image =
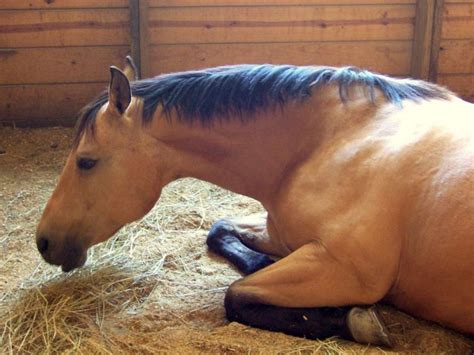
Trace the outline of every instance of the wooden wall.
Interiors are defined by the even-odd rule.
[[[0,0],[0,121],[11,122],[20,125],[50,125],[59,124],[73,125],[78,110],[101,90],[106,87],[108,79],[108,67],[112,64],[121,65],[130,48],[128,0],[97,0]]]
[[[354,5],[355,1],[300,0],[296,1],[266,0],[253,1],[247,0],[234,1],[212,0],[150,0],[149,20],[150,68],[152,74],[234,63],[291,63],[303,65],[321,64],[362,66],[388,74],[403,76],[410,74],[410,58],[415,12],[415,0],[362,0],[364,5]]]
[[[77,110],[107,85],[110,64],[121,66],[125,55],[131,52],[140,61],[143,76],[236,63],[291,63],[303,65],[354,65],[397,76],[419,75],[413,65],[423,60],[435,68],[434,76],[428,76],[458,92],[466,98],[474,101],[474,0],[445,0],[440,12],[441,26],[438,34],[428,38],[419,26],[420,14],[425,15],[422,5],[438,3],[442,0],[152,0],[0,0],[0,119],[0,123],[36,125],[73,124]],[[419,51],[418,47],[423,39],[430,45],[435,42],[436,51]]]
[[[448,87],[462,96],[469,101],[474,102],[474,0],[445,0],[445,5],[443,11],[443,16],[440,47],[437,82]]]

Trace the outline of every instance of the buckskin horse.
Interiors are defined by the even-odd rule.
[[[260,201],[266,211],[265,215],[222,220],[213,225],[207,239],[208,248],[233,262],[246,276],[232,284],[226,292],[225,305],[227,319],[261,328],[309,338],[322,338],[333,336],[380,345],[390,345],[390,337],[372,305],[377,302],[389,303],[411,314],[471,334],[474,330],[474,107],[441,86],[411,79],[396,79],[354,68],[304,67],[285,65],[239,65],[163,75],[154,78],[130,82],[124,72],[134,78],[129,64],[125,71],[112,66],[109,89],[83,109],[78,121],[77,136],[59,181],[45,209],[37,230],[37,246],[45,260],[67,271],[84,265],[88,248],[109,238],[124,225],[145,215],[159,199],[163,186],[181,177],[193,177],[208,181]]]

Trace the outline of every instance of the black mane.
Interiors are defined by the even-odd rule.
[[[241,65],[212,68],[198,71],[193,71],[163,75],[148,79],[132,82],[131,87],[133,96],[142,97],[144,102],[143,121],[147,122],[151,120],[158,105],[162,106],[165,114],[175,110],[181,120],[191,122],[198,121],[204,124],[209,124],[217,117],[227,117],[231,114],[237,114],[242,120],[259,110],[264,110],[272,106],[281,105],[290,100],[303,100],[311,95],[311,89],[328,83],[335,83],[339,85],[340,96],[343,101],[347,99],[348,88],[353,84],[361,84],[366,86],[368,95],[373,101],[375,89],[379,89],[388,101],[399,104],[402,100],[417,100],[433,98],[447,98],[448,90],[426,82],[408,79],[396,79],[351,67],[339,68],[264,64],[266,65]],[[109,99],[105,90],[91,103],[82,110],[78,122],[77,139],[81,136],[83,131],[93,126],[97,112]]]

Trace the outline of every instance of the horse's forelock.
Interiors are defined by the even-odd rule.
[[[77,147],[83,135],[89,132],[93,137],[94,133],[94,127],[97,115],[100,109],[108,100],[108,95],[107,91],[103,91],[100,95],[95,98],[92,102],[87,105],[80,111],[76,125],[75,135],[73,143],[73,147]]]

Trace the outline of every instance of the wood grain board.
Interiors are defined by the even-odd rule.
[[[73,0],[74,1],[68,0],[0,0],[0,10],[23,9],[29,9],[33,10],[40,9],[60,9],[83,8],[127,8],[128,4],[127,0]]]
[[[26,47],[50,47],[108,45],[130,45],[129,30],[129,16],[128,9],[82,9],[78,10],[49,10],[27,11],[0,11],[0,47],[11,47],[15,48]]]
[[[442,25],[441,30],[441,39],[439,55],[438,72],[437,82],[448,87],[465,99],[474,102],[474,0],[466,1],[445,0],[446,3],[444,8]]]
[[[69,125],[75,121],[78,111],[101,91],[106,88],[107,82],[102,83],[57,84],[55,85],[46,84],[38,85],[26,85],[0,86],[0,97],[5,98],[0,101],[0,123],[13,123],[13,122],[25,124],[29,122],[34,125],[41,125],[54,122],[56,124],[61,123]]]
[[[407,41],[379,42],[368,42],[363,42],[287,43],[274,43],[250,44],[204,44],[182,45],[167,45],[151,46],[150,53],[151,70],[153,75],[164,73],[196,69],[228,64],[251,63],[265,63],[280,64],[291,63],[301,65],[331,65],[336,66],[353,65],[384,73],[400,76],[405,76],[409,74],[410,62],[411,42]]]
[[[474,38],[474,2],[461,4],[458,3],[446,4],[443,14],[443,18],[441,38],[446,40],[449,39],[470,39]]]
[[[109,65],[123,66],[125,56],[129,53],[129,47],[125,46],[119,47],[79,47],[45,48],[18,49],[16,53],[8,56],[2,60],[2,69],[3,73],[0,77],[0,84],[42,84],[47,83],[103,81],[107,81],[109,77]],[[0,51],[0,59],[3,57]]]
[[[228,43],[257,42],[321,41],[387,40],[411,40],[413,36],[413,30],[415,11],[415,7],[411,5],[382,6],[375,5],[371,6],[323,6],[301,7],[296,6],[278,7],[223,7],[151,8],[149,12],[150,44]]]
[[[439,55],[439,74],[459,74],[466,73],[464,74],[474,73],[474,38],[469,40],[443,40],[441,43],[441,49]]]
[[[442,74],[438,75],[438,83],[447,87],[459,95],[464,99],[471,102],[474,102],[474,74],[460,74],[456,75],[452,74]]]
[[[217,6],[292,6],[321,5],[337,6],[344,5],[381,5],[404,4],[415,4],[417,0],[360,0],[356,1],[352,0],[290,0],[149,0],[150,7],[194,7]]]

